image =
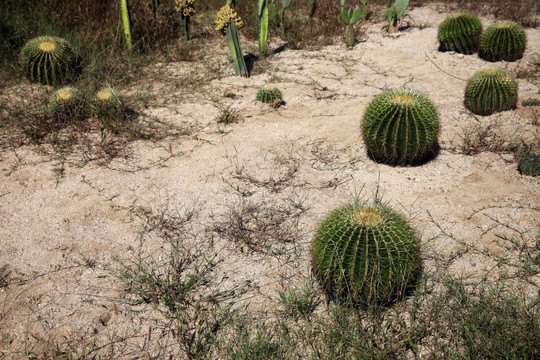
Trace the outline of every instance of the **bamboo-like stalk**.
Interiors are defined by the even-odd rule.
[[[266,56],[267,43],[268,35],[269,11],[268,6],[268,0],[258,0],[259,29],[259,56],[264,57]]]
[[[126,43],[128,50],[131,50],[132,46],[131,33],[130,19],[129,14],[129,10],[128,0],[120,0],[121,10],[121,18],[124,35],[125,35]]]
[[[240,42],[238,33],[238,29],[235,23],[231,22],[226,28],[226,36],[228,44],[230,48],[231,54],[233,61],[235,73],[237,75],[248,77],[249,73],[244,59],[243,53]]]

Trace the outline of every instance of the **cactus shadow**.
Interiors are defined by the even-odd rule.
[[[247,71],[248,69],[248,74],[251,74],[252,70],[253,70],[254,64],[259,58],[259,56],[251,53],[247,53],[249,54],[244,55],[244,61],[246,65]]]
[[[389,162],[385,159],[379,158],[375,156],[369,149],[366,150],[368,158],[373,161],[377,163],[395,167],[398,166],[406,166],[415,167],[424,165],[437,158],[440,152],[440,147],[439,143],[436,143],[428,154],[421,158],[409,163],[402,163],[396,162],[398,163]]]

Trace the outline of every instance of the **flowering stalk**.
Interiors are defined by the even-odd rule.
[[[235,73],[236,75],[248,77],[249,73],[245,63],[243,53],[240,42],[238,33],[238,29],[244,26],[244,24],[241,19],[237,14],[235,10],[230,7],[227,3],[218,13],[215,22],[217,26],[216,29],[222,32],[226,36],[233,60]]]
[[[176,4],[175,9],[180,13],[181,17],[182,31],[186,40],[191,40],[190,25],[190,18],[195,12],[194,8],[194,4],[195,0],[175,0]]]

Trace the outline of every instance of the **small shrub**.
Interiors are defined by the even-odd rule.
[[[518,168],[521,174],[533,176],[540,176],[540,155],[536,154],[528,154],[519,161]]]
[[[522,27],[513,21],[500,21],[488,27],[482,36],[480,42],[480,48],[479,55],[484,59],[493,62],[504,60],[507,61],[514,61],[522,57],[526,47],[526,35]]]
[[[378,202],[371,204],[360,202],[355,202],[332,211],[319,226],[312,247],[313,268],[323,288],[332,299],[349,301],[364,308],[372,306],[389,304],[403,296],[418,274],[421,266],[419,244],[415,232],[402,215]]]

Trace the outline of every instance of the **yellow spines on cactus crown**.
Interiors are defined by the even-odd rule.
[[[179,12],[185,17],[189,17],[195,14],[194,5],[195,0],[175,0],[176,5],[175,9]]]
[[[230,7],[229,4],[227,4],[221,8],[217,14],[217,17],[215,22],[217,26],[215,29],[224,33],[226,28],[231,22],[235,22],[238,29],[239,29],[245,25],[235,10]]]

